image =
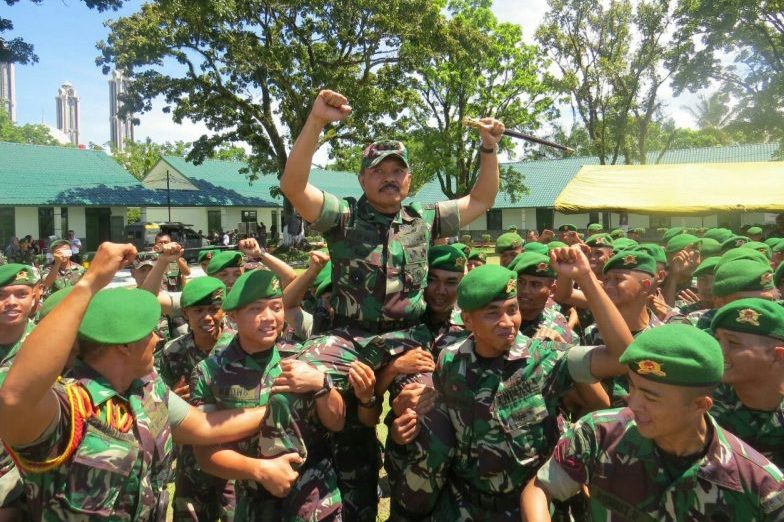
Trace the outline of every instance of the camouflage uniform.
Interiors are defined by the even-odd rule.
[[[107,519],[114,521],[149,520],[165,521],[168,502],[166,486],[171,474],[172,441],[168,407],[170,390],[154,372],[134,382],[124,396],[120,396],[101,375],[77,361],[70,378],[58,381],[53,388],[60,405],[59,420],[33,445],[14,449],[24,482],[28,506],[34,520],[63,521]],[[119,403],[126,404],[134,421],[126,433],[109,425],[107,411]],[[58,457],[64,457],[62,464],[50,463]]]
[[[8,263],[19,263],[34,266],[35,264],[36,255],[34,251],[30,248],[24,251],[19,249],[15,252],[13,256],[8,256]]]
[[[583,351],[572,349],[567,353],[568,345],[529,339],[519,334],[514,345],[505,355],[490,360],[475,355],[473,337],[446,348],[441,353],[434,380],[441,399],[433,410],[422,419],[421,430],[416,439],[405,447],[407,467],[394,493],[407,518],[417,518],[432,509],[432,520],[462,520],[485,521],[520,520],[519,497],[521,489],[535,473],[554,446],[558,436],[557,417],[560,398],[573,384],[575,376],[584,375],[590,364],[590,349]]]
[[[328,520],[340,515],[340,496],[328,454],[325,431],[315,418],[313,401],[310,393],[305,396],[289,394],[269,394],[273,380],[281,374],[279,353],[276,346],[261,353],[250,355],[242,349],[237,335],[225,349],[212,355],[199,363],[193,373],[191,383],[191,403],[206,410],[269,406],[260,434],[230,445],[238,452],[251,457],[276,457],[296,450],[307,460],[299,471],[300,475],[286,499],[274,497],[255,481],[235,481],[236,500],[235,520],[273,521]]]
[[[8,506],[19,499],[22,495],[23,491],[21,478],[10,456],[3,447],[0,447],[0,508]],[[35,324],[31,321],[28,321],[26,328],[21,338],[15,344],[6,346],[0,345],[0,388],[2,386],[12,363],[15,357],[28,334],[33,330]]]
[[[64,268],[59,269],[58,277],[56,278],[47,293],[52,293],[64,288],[75,285],[86,271],[82,266],[75,263],[71,263],[68,268],[62,269]],[[50,265],[42,274],[42,280],[46,278],[50,272],[54,269],[54,265]]]
[[[713,308],[714,309],[705,309],[692,312],[686,315],[686,322],[702,330],[710,332],[710,325],[717,309]]]
[[[556,304],[552,299],[548,299],[547,303],[541,312],[534,320],[521,322],[520,332],[527,337],[533,337],[538,330],[543,327],[554,330],[561,335],[565,343],[570,344],[575,344],[578,340],[576,333],[569,327],[567,318],[562,314],[560,305]]]
[[[191,446],[182,446],[177,456],[177,466],[173,504],[175,521],[208,521],[220,519],[225,521],[233,520],[235,499],[234,494],[234,483],[206,473],[200,470],[193,454]],[[184,377],[188,383],[195,366],[209,355],[205,353],[196,346],[194,337],[192,332],[168,342],[162,351],[159,369],[160,376],[171,389]],[[216,353],[226,347],[237,333],[225,328],[210,353]]]
[[[784,515],[784,485],[781,472],[765,458],[735,436],[724,430],[708,415],[708,420],[712,433],[705,453],[696,457],[681,459],[663,455],[652,440],[642,437],[636,429],[632,413],[628,408],[595,412],[582,418],[558,443],[552,457],[538,474],[539,481],[557,498],[563,499],[579,493],[581,483],[588,486],[593,520],[677,521],[696,520],[741,521],[781,520]]]
[[[751,409],[743,405],[731,385],[721,384],[713,394],[714,403],[710,413],[721,426],[736,434],[751,446],[780,468],[784,466],[784,401],[773,411],[763,411]]]

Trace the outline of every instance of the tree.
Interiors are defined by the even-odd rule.
[[[672,43],[668,36],[672,30],[673,16],[667,0],[643,0],[632,5],[631,0],[612,0],[608,3],[597,3],[584,0],[548,0],[549,10],[536,34],[537,39],[556,65],[560,74],[549,78],[553,86],[570,96],[574,113],[588,132],[592,154],[598,156],[601,164],[613,164],[621,158],[646,162],[647,135],[653,121],[659,116],[661,105],[659,91],[677,68],[680,48]],[[664,70],[665,62],[671,67]]]
[[[4,107],[0,106],[0,141],[8,142],[43,145],[60,145],[50,134],[48,129],[45,125],[37,124],[32,124],[18,125],[13,122]]]
[[[554,116],[554,108],[550,90],[542,83],[539,71],[546,69],[546,63],[533,46],[524,45],[520,25],[499,22],[492,12],[490,0],[451,0],[448,6],[448,17],[436,27],[424,46],[409,45],[404,48],[403,55],[412,70],[408,80],[415,94],[405,129],[410,144],[415,187],[437,177],[444,194],[450,198],[462,197],[470,192],[479,174],[479,136],[477,132],[460,124],[463,118],[489,116],[499,119],[509,127],[534,130]],[[512,169],[502,169],[502,189],[514,198],[525,190],[522,176]],[[512,151],[515,144],[506,138],[501,145],[502,150]]]
[[[188,150],[191,144],[181,141],[177,141],[173,143],[168,142],[161,144],[155,143],[148,137],[144,142],[138,142],[127,140],[123,151],[115,150],[112,151],[112,156],[120,165],[137,179],[141,180],[158,161],[160,160],[161,156],[170,155],[184,157]]]
[[[401,43],[427,37],[426,29],[440,17],[438,4],[427,0],[398,0],[382,3],[370,0],[333,1],[299,0],[284,3],[259,0],[207,0],[200,2],[174,0],[144,4],[137,13],[109,22],[109,40],[99,43],[101,55],[98,61],[106,74],[114,66],[133,78],[124,101],[124,110],[138,114],[151,110],[151,100],[161,95],[175,122],[181,123],[186,118],[204,123],[213,134],[200,137],[187,156],[197,163],[210,156],[216,147],[244,143],[249,147],[247,173],[252,179],[262,173],[282,174],[292,142],[304,123],[316,93],[327,86],[348,95],[355,112],[349,122],[328,128],[321,141],[337,149],[345,143],[361,144],[394,125],[406,101],[400,96],[402,75],[397,57]],[[284,213],[292,210],[286,201]]]
[[[9,19],[0,17],[0,62],[27,64],[38,62],[38,58],[35,54],[33,45],[18,37],[10,39],[5,39],[2,34],[13,29],[13,22]],[[111,9],[115,10],[122,6],[122,0],[83,0],[88,7],[103,11]],[[10,6],[17,3],[19,0],[3,0],[6,5]],[[44,0],[31,0],[33,3],[40,4]]]
[[[784,122],[782,110],[784,103],[784,12],[780,0],[707,0],[696,2],[682,0],[679,4],[676,14],[678,24],[676,34],[682,49],[681,66],[677,67],[673,84],[676,95],[684,90],[695,92],[718,82],[722,91],[727,93],[736,101],[734,125],[748,134],[755,134],[762,139],[769,137],[784,138]]]

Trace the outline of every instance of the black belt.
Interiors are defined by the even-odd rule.
[[[381,334],[408,328],[414,326],[418,323],[413,320],[400,320],[394,321],[382,320],[376,321],[362,320],[358,320],[343,316],[336,316],[333,321],[333,328],[346,328],[357,329],[372,334]]]
[[[485,510],[490,510],[496,512],[501,512],[513,510],[519,510],[520,504],[520,491],[507,493],[490,493],[484,492],[462,480],[451,475],[449,479],[451,483],[463,498],[473,505]]]

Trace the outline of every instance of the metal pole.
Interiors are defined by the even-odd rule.
[[[168,222],[172,222],[171,211],[170,186],[170,180],[169,171],[168,168],[166,173],[167,189],[167,196],[168,218]]]

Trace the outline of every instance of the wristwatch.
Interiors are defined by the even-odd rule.
[[[313,397],[317,399],[328,394],[335,387],[329,374],[325,373],[322,388],[313,393]]]
[[[484,146],[484,145],[480,143],[480,147],[479,148],[481,153],[489,154],[493,154],[496,153],[496,149],[497,150],[495,146],[493,147],[488,148]]]
[[[359,401],[359,406],[364,408],[368,408],[368,409],[376,407],[379,401],[378,396],[374,394],[367,402],[363,402]]]

